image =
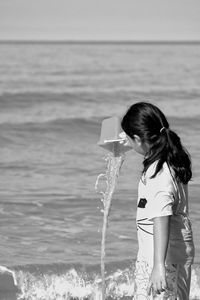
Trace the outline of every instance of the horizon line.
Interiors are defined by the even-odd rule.
[[[97,44],[104,43],[125,43],[129,44],[133,43],[138,44],[148,44],[152,43],[157,44],[169,44],[167,43],[182,44],[187,43],[196,44],[200,43],[200,38],[199,40],[195,39],[192,40],[188,39],[180,39],[182,40],[176,39],[164,39],[166,40],[154,39],[151,40],[147,39],[142,40],[126,39],[76,39],[1,39],[0,37],[0,43],[72,43],[70,44],[83,43]]]

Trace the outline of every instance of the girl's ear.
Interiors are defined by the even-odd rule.
[[[142,145],[142,142],[140,137],[137,135],[132,136],[134,137],[134,140],[139,147],[143,146]]]

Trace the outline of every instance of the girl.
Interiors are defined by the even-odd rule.
[[[121,124],[123,129],[127,135],[135,151],[144,156],[142,176],[139,184],[137,210],[137,227],[139,248],[137,258],[135,272],[135,280],[136,286],[134,299],[140,300],[155,299],[188,300],[189,296],[191,273],[191,266],[194,256],[194,249],[191,225],[188,214],[188,189],[187,185],[192,176],[191,163],[189,155],[182,145],[180,139],[176,133],[170,129],[166,118],[159,108],[149,103],[140,102],[131,106],[123,118]]]

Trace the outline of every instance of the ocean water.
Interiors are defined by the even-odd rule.
[[[196,255],[192,273],[191,299],[200,299],[200,237],[199,233],[200,221],[200,185],[200,44],[117,43],[18,43],[0,43],[0,207],[0,265],[5,266],[14,271],[19,291],[8,291],[0,285],[0,299],[51,300],[76,298],[101,299],[100,251],[102,220],[102,205],[99,194],[96,194],[94,187],[98,174],[105,171],[106,165],[104,158],[106,151],[96,145],[100,135],[101,122],[104,118],[115,115],[122,116],[130,104],[140,101],[150,101],[160,107],[167,116],[171,126],[180,136],[191,155],[193,167],[193,178],[189,185],[190,201],[190,214],[193,225]],[[127,299],[132,296],[134,283],[133,277],[134,263],[137,251],[137,243],[135,221],[135,214],[138,182],[141,172],[142,157],[129,150],[125,160],[114,196],[110,215],[106,246],[107,295],[112,299],[118,298]]]

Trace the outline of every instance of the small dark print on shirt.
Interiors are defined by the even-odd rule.
[[[140,198],[138,205],[138,207],[143,208],[145,208],[147,201],[145,198]]]

